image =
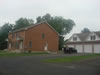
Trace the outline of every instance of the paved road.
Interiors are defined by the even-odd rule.
[[[59,64],[55,63],[57,64],[51,63],[53,64],[49,63],[46,63],[40,62],[41,60],[49,58],[55,58],[60,57],[71,56],[69,55],[64,55],[60,54],[62,55],[49,55],[33,56],[26,56],[10,57],[0,57],[0,75],[100,75],[100,58],[98,58],[90,60],[84,61],[73,63],[67,63]]]

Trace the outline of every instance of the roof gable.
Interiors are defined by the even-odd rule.
[[[38,26],[42,24],[46,24],[47,25],[56,33],[58,34],[56,35],[60,35],[53,27],[46,22],[44,21],[45,22],[38,23],[34,25],[29,26],[24,28],[19,29],[12,32],[8,32],[11,33],[21,31],[30,29],[31,28]]]
[[[78,34],[73,34],[69,39],[69,41],[73,41],[73,37],[77,37],[77,41],[81,41],[81,39],[76,35]]]

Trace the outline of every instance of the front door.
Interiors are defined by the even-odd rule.
[[[23,42],[21,41],[19,45],[19,48],[22,49],[23,49]]]
[[[9,43],[9,49],[11,49],[11,43]]]
[[[48,44],[46,43],[45,47],[44,45],[44,50],[47,51],[48,49]]]

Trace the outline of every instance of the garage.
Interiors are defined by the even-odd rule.
[[[94,47],[94,53],[100,53],[100,44],[95,44]]]
[[[74,48],[76,48],[78,53],[82,53],[83,51],[82,45],[76,45],[76,47]]]
[[[84,45],[84,52],[87,53],[92,53],[92,45]]]

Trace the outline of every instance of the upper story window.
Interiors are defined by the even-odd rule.
[[[77,41],[77,37],[73,37],[73,41]]]
[[[95,40],[96,38],[96,36],[95,35],[91,35],[90,38],[91,40]]]
[[[45,34],[43,32],[42,37],[43,40],[45,38]]]
[[[18,36],[18,31],[16,34],[16,39]]]
[[[12,39],[16,36],[14,35],[16,34],[12,33]]]

